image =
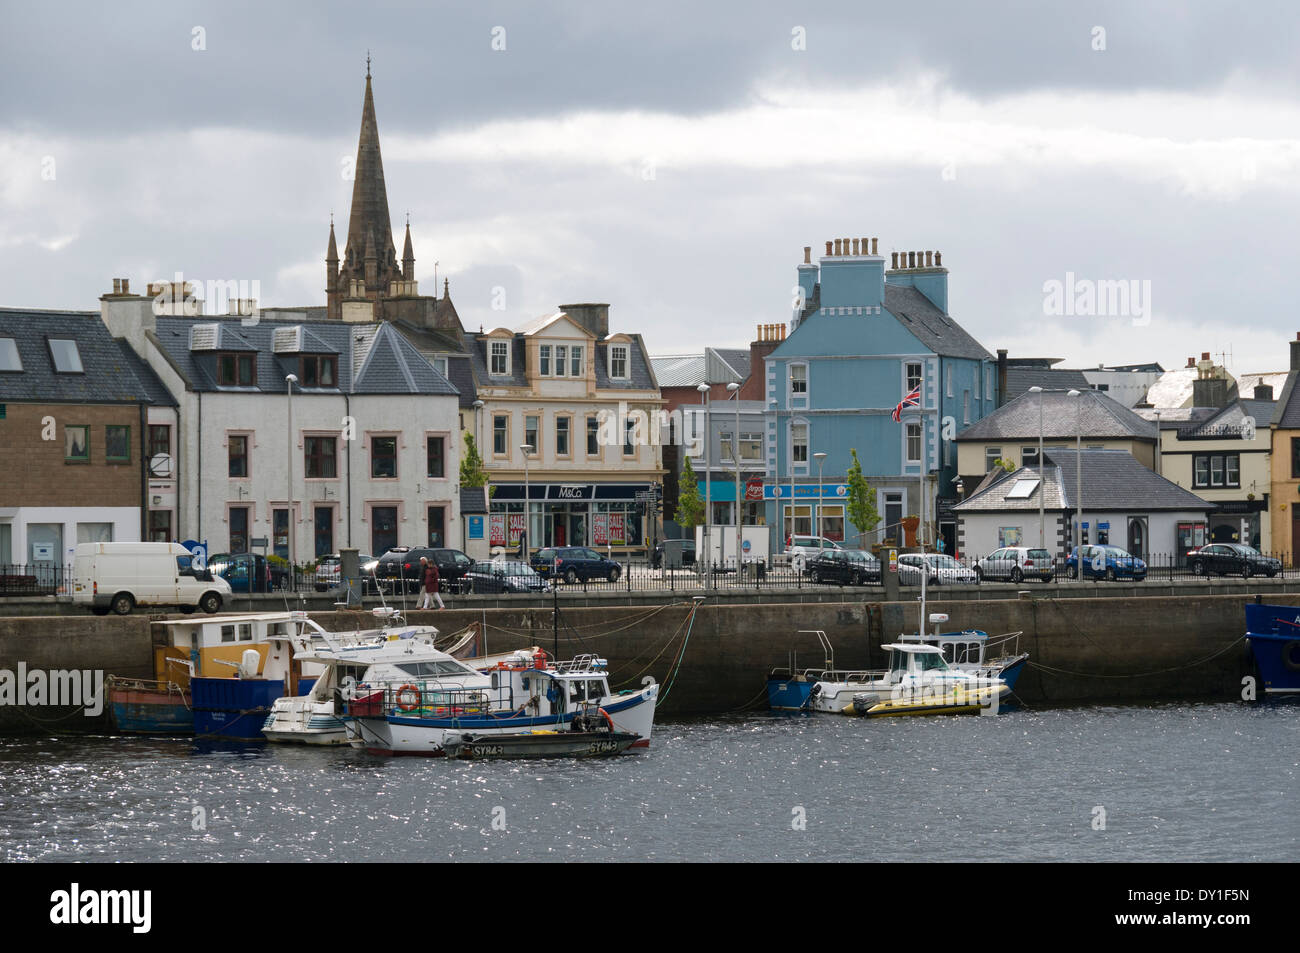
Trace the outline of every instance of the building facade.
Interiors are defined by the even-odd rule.
[[[984,418],[996,407],[996,368],[993,357],[948,314],[948,273],[938,252],[891,253],[890,268],[878,253],[876,238],[827,241],[825,254],[815,264],[807,247],[797,273],[802,307],[796,309],[792,330],[765,361],[767,412],[765,501],[773,551],[780,551],[790,534],[811,534],[819,524],[828,536],[857,537],[858,529],[848,526],[845,481],[854,448],[873,488],[882,522],[864,542],[903,537],[899,526],[906,515],[924,516],[926,539],[955,543],[956,519],[951,513],[958,470],[953,438],[960,429]]]

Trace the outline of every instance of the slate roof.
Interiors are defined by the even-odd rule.
[[[1300,429],[1300,387],[1296,386],[1299,372],[1290,371],[1284,386],[1277,402],[1276,409],[1272,422],[1273,426],[1286,429]]]
[[[97,311],[47,311],[20,309],[0,309],[0,338],[14,338],[23,369],[19,372],[0,372],[0,400],[32,402],[72,402],[90,404],[119,403],[144,403],[175,407],[176,402],[156,375],[123,341],[112,337]],[[47,342],[48,338],[68,338],[76,341],[84,373],[56,373]]]
[[[614,380],[609,377],[607,340],[599,340],[589,343],[595,349],[595,387],[602,390],[657,390],[659,386],[641,334],[630,334],[628,380]],[[510,351],[511,363],[510,374],[503,376],[488,375],[487,344],[490,338],[478,338],[469,343],[474,377],[478,387],[505,386],[529,387],[525,364],[526,331],[515,331]],[[529,324],[538,328],[548,325],[556,316],[548,315]]]
[[[890,313],[931,351],[942,356],[980,360],[994,360],[993,356],[949,316],[940,311],[928,298],[915,287],[896,285],[886,282],[884,289],[884,309]]]
[[[465,487],[461,486],[459,490],[459,497],[460,513],[465,514],[485,514],[489,511],[487,503],[487,487]]]
[[[1083,389],[1079,398],[1070,397],[1067,391],[1046,390],[1042,392],[1042,431],[1045,439],[1073,438],[1080,431],[1085,439],[1139,439],[1155,442],[1157,431],[1153,423],[1099,391]],[[957,441],[1025,440],[1038,438],[1040,431],[1039,394],[1025,393],[958,433]]]
[[[1254,419],[1256,428],[1268,428],[1275,411],[1276,401],[1238,399],[1223,409],[1208,409],[1207,415],[1179,428],[1181,437],[1196,437],[1200,431],[1213,435],[1214,428],[1239,426],[1247,415]]]
[[[158,316],[156,337],[183,377],[198,391],[285,393],[287,373],[299,374],[299,353],[275,353],[271,344],[276,328],[303,327],[303,353],[331,353],[339,355],[336,388],[295,388],[295,393],[402,394],[455,395],[457,389],[422,356],[416,347],[388,323],[352,324],[335,321],[305,322],[262,320],[254,325],[243,325],[240,318]],[[255,351],[257,380],[252,387],[222,386],[217,385],[216,353],[230,350]],[[212,350],[190,350],[190,330],[194,325],[219,324],[218,345]]]
[[[1010,400],[1023,394],[1032,386],[1037,386],[1047,389],[1058,389],[1066,391],[1070,389],[1085,390],[1092,388],[1081,370],[1057,369],[1008,365],[1006,375],[1006,399]]]
[[[1046,510],[1077,509],[1077,476],[1080,458],[1083,462],[1083,505],[1085,510],[1145,512],[1160,510],[1211,510],[1214,505],[1150,470],[1125,450],[1055,450],[1045,454],[1045,484],[1027,498],[1008,500],[1006,496],[1019,480],[1037,478],[1037,468],[1022,468],[980,491],[953,507],[954,511],[966,513],[1039,510],[1039,492],[1044,492],[1043,505]]]

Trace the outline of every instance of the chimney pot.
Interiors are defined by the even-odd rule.
[[[811,246],[804,246],[804,264],[811,264]]]
[[[872,249],[871,253],[874,257],[878,254],[877,249],[877,245],[878,239],[873,236],[872,240]]]
[[[122,278],[122,294],[129,294],[129,278]]]
[[[836,256],[840,256],[841,252],[841,239],[834,239],[834,250],[833,254]]]
[[[825,253],[828,257],[832,255],[832,242],[828,239],[826,242],[826,249]],[[1300,334],[1298,334],[1298,338],[1300,338]]]
[[[926,267],[933,267],[933,251],[926,251],[925,256],[926,262],[925,260]]]
[[[116,277],[113,281],[113,294],[119,294],[121,290],[121,279]]]
[[[891,252],[891,269],[895,271],[898,267],[898,252]],[[1298,338],[1300,338],[1300,334],[1298,334]]]
[[[855,238],[852,241],[852,253],[855,257],[860,254],[859,247],[859,239]]]
[[[934,261],[936,267],[942,267],[941,262],[941,253],[938,251],[936,251]]]
[[[916,268],[916,252],[908,252],[908,261],[907,268]]]

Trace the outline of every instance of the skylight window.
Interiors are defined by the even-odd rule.
[[[23,371],[23,366],[16,345],[15,338],[0,338],[0,371]]]
[[[1018,479],[1015,484],[1006,495],[1006,499],[1026,499],[1030,497],[1039,486],[1040,480],[1036,478],[1029,479]]]
[[[72,339],[61,339],[49,338],[48,343],[56,372],[61,373],[83,373],[84,371],[76,341]]]

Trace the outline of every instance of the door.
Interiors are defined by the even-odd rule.
[[[1130,518],[1128,522],[1128,551],[1134,558],[1146,560],[1146,532],[1145,521],[1141,518]]]
[[[229,511],[229,547],[228,552],[232,554],[241,554],[249,551],[249,507],[231,507]]]
[[[313,515],[314,543],[315,555],[318,557],[335,553],[334,528],[334,508],[330,506],[316,506]],[[371,552],[378,556],[382,556],[387,550],[372,549]]]

